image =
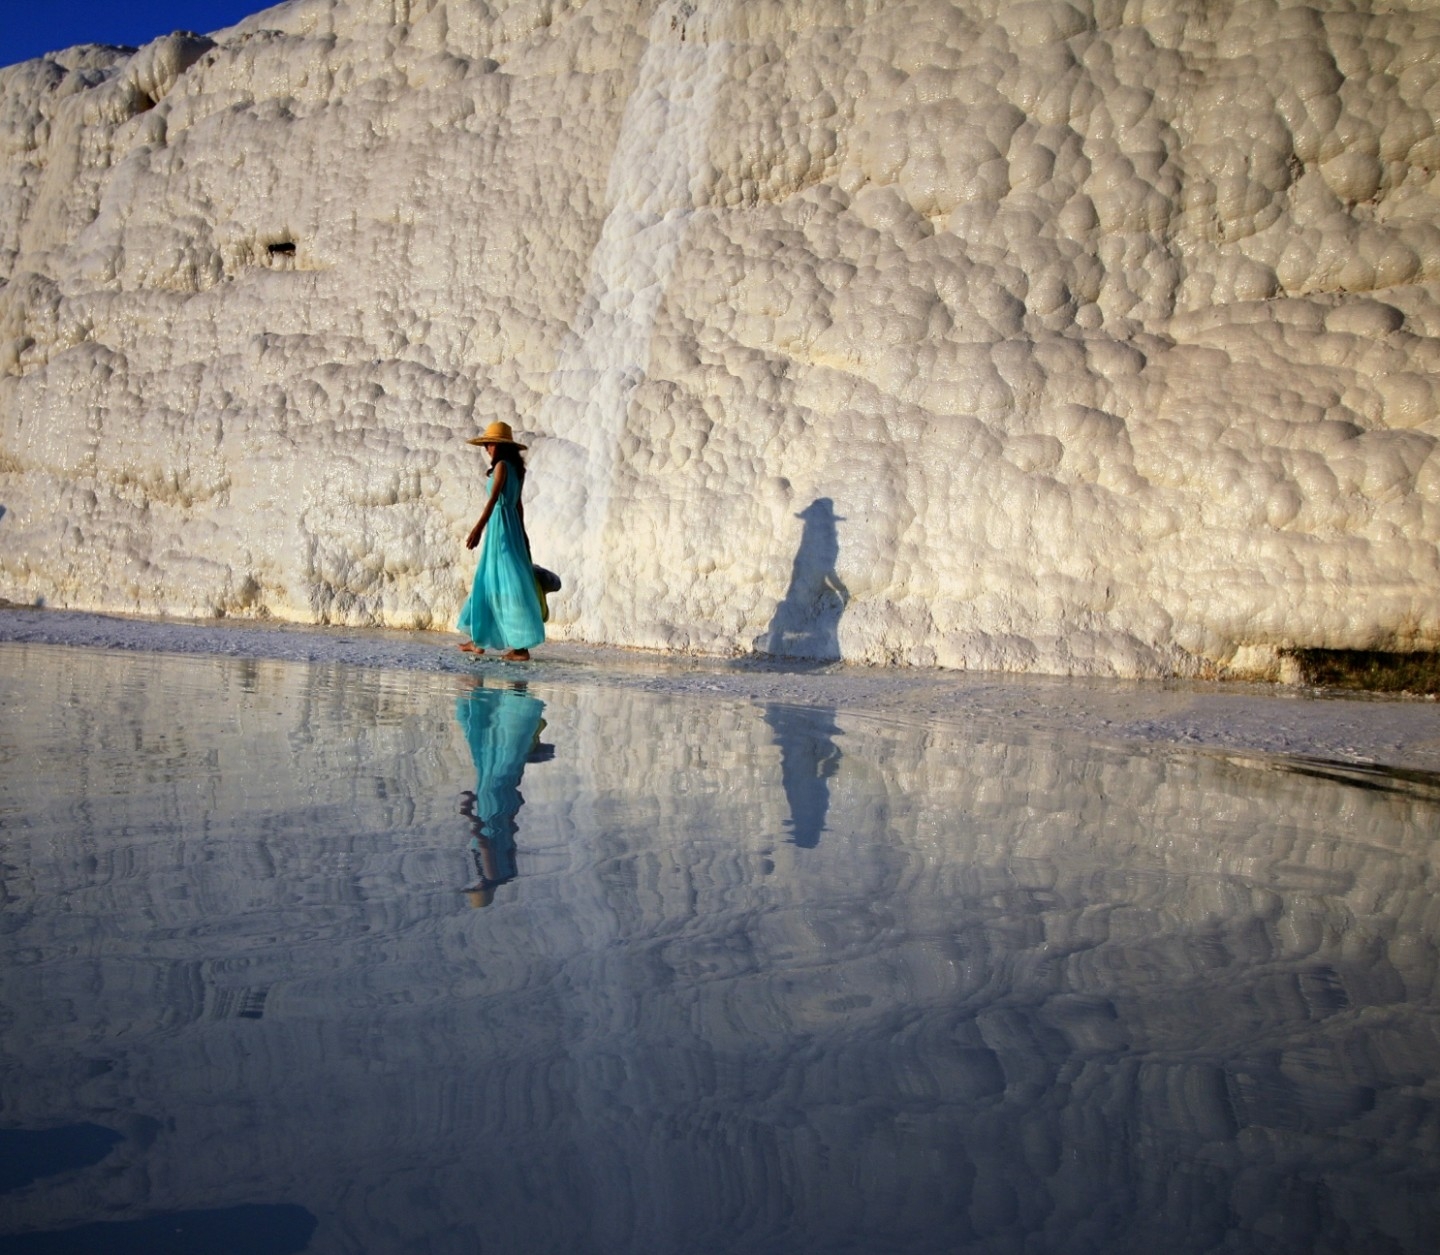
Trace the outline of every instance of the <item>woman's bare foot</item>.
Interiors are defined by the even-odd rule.
[[[459,644],[459,649],[463,652],[479,655],[483,655],[485,651],[483,648],[475,646],[472,642],[466,641]]]
[[[510,650],[501,655],[502,660],[511,661],[529,661],[531,656],[528,649],[521,649],[519,650]]]

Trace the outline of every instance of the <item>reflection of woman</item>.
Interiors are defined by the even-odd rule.
[[[473,906],[488,906],[496,887],[515,878],[516,816],[524,801],[519,788],[525,765],[537,748],[544,704],[521,689],[475,687],[456,701],[456,716],[466,736],[478,778],[475,790],[462,795],[461,812],[472,824],[470,847],[475,863],[476,879],[465,887]]]
[[[467,549],[481,548],[471,592],[459,616],[458,629],[469,638],[460,648],[470,653],[484,653],[486,649],[502,649],[506,660],[528,660],[530,648],[544,641],[543,613],[524,528],[521,497],[526,471],[521,453],[525,447],[517,442],[508,423],[496,421],[469,443],[481,446],[490,458],[489,489],[484,510],[466,540]]]

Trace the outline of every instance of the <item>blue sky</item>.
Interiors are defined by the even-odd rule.
[[[0,67],[87,41],[138,46],[178,28],[206,33],[226,27],[251,14],[272,6],[275,0],[0,0]]]

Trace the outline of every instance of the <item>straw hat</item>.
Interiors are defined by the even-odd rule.
[[[467,444],[480,446],[489,445],[510,445],[522,450],[528,447],[515,440],[511,426],[507,422],[497,421],[491,422],[480,436],[468,439]]]

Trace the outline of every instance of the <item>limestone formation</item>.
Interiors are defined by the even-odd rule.
[[[776,0],[293,0],[207,38],[177,34],[137,51],[77,48],[0,72],[0,596],[17,602],[160,613],[449,627],[470,574],[462,540],[478,510],[482,468],[462,438],[500,417],[532,443],[528,515],[537,556],[567,579],[551,624],[557,636],[680,650],[789,652],[870,661],[1118,674],[1266,673],[1286,647],[1410,649],[1440,645],[1440,470],[1436,364],[1440,356],[1440,15],[1418,3],[1151,0]]]

